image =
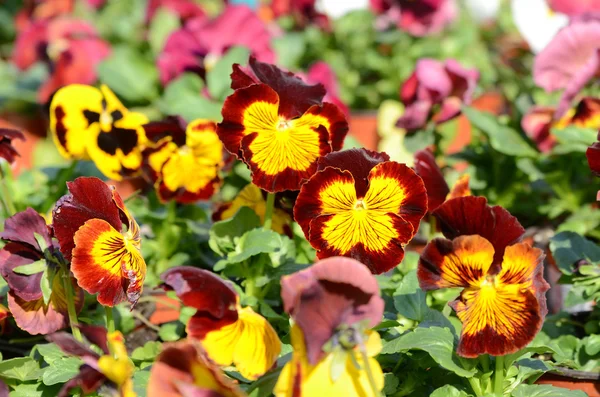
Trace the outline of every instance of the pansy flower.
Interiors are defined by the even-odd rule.
[[[64,18],[44,19],[32,23],[25,29],[19,33],[14,46],[13,61],[18,68],[25,70],[38,62],[46,63],[50,71],[50,76],[39,89],[38,98],[40,102],[45,103],[55,91],[64,86],[77,83],[82,84],[93,84],[97,78],[97,67],[99,63],[110,55],[110,47],[108,43],[101,39],[96,30],[89,22]]]
[[[415,153],[415,159],[414,168],[417,174],[422,178],[427,192],[428,202],[428,212],[432,212],[447,200],[457,197],[467,196],[472,195],[469,186],[469,175],[465,174],[459,178],[451,190],[445,180],[440,168],[437,164],[433,153],[428,148]]]
[[[142,165],[142,146],[147,142],[142,125],[148,122],[147,117],[141,113],[130,112],[107,86],[103,85],[99,89],[91,86],[73,84],[61,89],[54,95],[50,107],[50,128],[55,143],[60,153],[66,158],[82,159],[89,158],[93,161],[101,172],[109,178],[119,181],[124,176],[133,175],[139,171]]]
[[[44,218],[33,209],[29,208],[5,220],[4,231],[0,233],[0,238],[8,243],[0,251],[0,273],[7,283],[9,288],[8,297],[8,306],[18,327],[32,334],[45,334],[54,332],[68,326],[67,294],[65,290],[64,278],[68,277],[75,291],[74,296],[76,310],[81,310],[83,303],[83,292],[77,285],[74,279],[64,271],[59,264],[65,264],[57,245],[53,242]],[[45,283],[51,288],[51,293],[45,296],[41,284]]]
[[[187,340],[163,345],[163,349],[152,366],[147,391],[149,397],[182,397],[193,396],[228,397],[241,397],[245,395],[231,380],[227,378],[208,356],[199,343],[189,339]]]
[[[197,268],[183,266],[170,269],[160,276],[166,289],[173,290],[186,306],[196,308],[197,312],[190,318],[186,330],[189,337],[199,340],[210,358],[220,366],[234,365],[245,378],[255,380],[269,370],[275,362],[281,350],[281,343],[275,331],[268,321],[249,307],[242,308],[239,303],[239,297],[233,288],[213,273]]]
[[[14,139],[25,140],[24,134],[17,130],[5,128],[0,128],[0,157],[6,160],[10,165],[14,162],[16,158],[19,154],[11,143]]]
[[[600,128],[600,100],[592,97],[584,97],[576,107],[570,109],[559,119],[555,119],[556,108],[549,106],[536,106],[529,110],[522,120],[521,125],[526,134],[535,142],[541,152],[549,152],[554,146],[556,142],[555,136],[551,134],[551,129],[563,129],[569,126],[592,129],[596,130]]]
[[[398,28],[407,32],[415,36],[425,36],[439,33],[455,20],[457,15],[458,9],[455,0],[422,0],[418,1],[408,0],[370,0],[371,8],[385,19],[384,23],[395,23]]]
[[[81,358],[84,363],[80,368],[78,374],[63,385],[58,397],[65,397],[69,395],[71,390],[79,388],[86,394],[92,393],[102,388],[110,392],[110,395],[117,395],[121,397],[135,397],[132,378],[135,368],[128,356],[123,335],[119,331],[108,333],[103,327],[85,325],[80,327],[82,333],[89,342],[99,347],[103,354],[99,354],[84,344],[78,341],[70,334],[63,332],[56,333],[46,336],[47,341],[54,343],[66,354]]]
[[[174,200],[181,203],[189,203],[197,201],[210,199],[218,189],[222,181],[219,173],[223,163],[223,146],[216,133],[216,124],[210,120],[200,119],[195,120],[187,125],[180,117],[171,117],[162,121],[154,122],[144,125],[145,133],[149,141],[154,142],[153,146],[144,151],[145,162],[150,179],[154,182],[159,198],[163,201]]]
[[[244,187],[232,201],[221,204],[214,213],[212,217],[213,221],[218,221],[231,218],[236,214],[241,207],[247,207],[253,210],[259,217],[263,224],[266,211],[266,201],[264,192],[254,184],[250,183]],[[292,236],[292,231],[291,227],[292,221],[292,217],[284,210],[275,206],[272,217],[272,228],[275,232]]]
[[[310,24],[315,25],[324,30],[330,30],[331,26],[329,19],[326,15],[317,10],[317,0],[272,0],[269,5],[270,16],[274,18],[278,18],[286,16],[292,18],[296,28],[303,28]]]
[[[383,315],[384,302],[379,295],[378,283],[375,278],[363,264],[351,258],[336,257],[323,260],[304,270],[282,278],[282,296],[285,311],[290,314],[294,322],[291,333],[293,351],[292,360],[284,366],[274,391],[276,397],[325,395],[340,396],[375,396],[364,365],[369,365],[377,390],[383,389],[383,374],[377,361],[373,358],[381,350],[381,342],[378,333],[366,330],[380,323]],[[341,368],[338,372],[331,369],[336,365]]]
[[[436,124],[440,124],[450,120],[460,114],[460,109],[463,104],[470,104],[479,78],[479,72],[474,69],[467,69],[455,60],[451,59],[442,62],[432,59],[423,58],[419,60],[416,65],[415,70],[400,88],[400,98],[405,106],[405,111],[398,121],[397,126],[412,132],[423,128],[430,119]]]
[[[265,62],[273,62],[276,57],[271,45],[272,35],[264,24],[252,9],[243,5],[228,5],[220,15],[213,20],[203,17],[198,17],[188,20],[182,28],[170,34],[161,53],[158,58],[157,63],[162,84],[166,85],[181,74],[185,72],[192,72],[204,76],[229,49],[235,46],[242,46],[248,48],[253,56]]]
[[[146,11],[146,23],[150,23],[154,17],[155,13],[160,9],[165,9],[179,17],[184,22],[193,18],[200,18],[205,17],[205,13],[203,9],[199,4],[192,0],[148,0]]]
[[[428,243],[420,258],[417,275],[422,289],[427,290],[456,287],[464,288],[458,298],[450,304],[463,324],[457,353],[465,357],[476,357],[482,354],[499,356],[516,352],[526,346],[540,330],[547,311],[545,293],[550,288],[543,278],[543,251],[519,241],[525,231],[516,219],[500,206],[490,207],[483,197],[462,197],[447,201],[434,213],[441,222],[444,235],[452,240],[437,238]]]
[[[63,254],[71,263],[71,269],[80,287],[92,294],[97,294],[98,302],[105,306],[113,306],[127,300],[134,306],[141,294],[146,272],[146,264],[140,252],[141,239],[138,225],[125,206],[121,198],[114,188],[107,185],[96,177],[81,177],[67,184],[70,193],[58,200],[53,213],[53,228]]]
[[[534,59],[533,74],[535,83],[548,92],[563,90],[556,114],[558,118],[562,116],[571,107],[571,103],[579,93],[596,75],[600,67],[600,20],[596,18],[579,18],[574,20],[567,26],[560,30],[552,40]]]
[[[233,68],[231,87],[236,91],[226,99],[222,111],[223,121],[218,124],[217,132],[227,150],[245,162],[252,172],[252,183],[269,192],[278,192],[286,190],[298,190],[303,180],[307,179],[317,170],[317,159],[330,152],[341,149],[348,127],[345,117],[338,107],[322,100],[326,92],[322,85],[308,85],[299,78],[290,73],[286,73],[275,66],[259,62],[251,57],[248,71],[235,64]]]
[[[557,12],[562,13],[571,17],[575,17],[589,13],[600,12],[600,0],[548,0],[548,4],[553,11]]]
[[[331,153],[319,160],[318,171],[302,186],[294,208],[294,216],[308,240],[317,251],[318,259],[334,256],[347,256],[358,260],[366,265],[373,273],[378,274],[390,270],[402,261],[404,254],[404,247],[416,234],[421,220],[427,211],[427,194],[422,179],[406,165],[391,161],[385,153],[372,152],[365,149],[352,149],[346,151]]]

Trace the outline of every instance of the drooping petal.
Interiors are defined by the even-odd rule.
[[[445,238],[452,239],[462,235],[479,235],[489,241],[495,249],[494,263],[499,264],[504,253],[506,247],[520,241],[525,231],[516,218],[503,208],[499,206],[489,206],[486,199],[482,197],[469,196],[451,199],[442,204],[433,214],[437,219]]]
[[[439,207],[445,200],[450,191],[441,171],[436,162],[432,152],[426,149],[415,153],[415,160],[414,167],[416,172],[423,180],[427,191],[428,203],[428,211],[431,212]]]
[[[266,373],[274,364],[281,350],[281,343],[274,329],[265,318],[255,312],[248,307],[243,309],[238,309],[238,321],[207,333],[202,340],[202,345],[206,350],[209,357],[219,365],[225,366],[234,364],[243,376],[248,379],[254,380]]]
[[[543,252],[524,243],[520,243],[506,248],[502,271],[493,280],[485,279],[478,288],[466,288],[452,305],[463,325],[457,353],[465,357],[476,357],[483,354],[498,356],[514,353],[527,345],[535,336],[540,329],[546,312],[544,292],[550,287],[542,278],[542,268]]]
[[[12,142],[14,139],[25,140],[24,136],[21,132],[17,130],[4,128],[0,128],[0,158],[4,158],[9,164],[13,163],[19,154],[16,150],[12,145]]]
[[[27,275],[17,273],[12,270],[18,267],[28,265],[42,259],[41,253],[31,248],[27,245],[16,243],[7,243],[0,252],[0,274],[5,280],[13,294],[26,301],[31,301],[39,299],[42,297],[40,282],[43,276],[43,272]]]
[[[75,248],[72,253],[71,269],[81,287],[91,294],[98,294],[98,302],[106,306],[112,306],[127,300],[134,306],[141,294],[146,271],[146,265],[141,253],[137,247],[107,222],[100,219],[91,219],[84,223],[74,235]]]
[[[27,244],[29,247],[42,253],[42,249],[36,239],[35,233],[42,237],[47,247],[51,247],[52,243],[46,222],[41,215],[31,208],[27,208],[26,210],[18,213],[5,220],[4,227],[4,231],[0,232],[0,239],[17,243]]]
[[[383,314],[384,303],[379,294],[379,288],[376,280],[367,268],[355,259],[338,257],[321,260],[308,269],[283,277],[281,283],[284,308],[292,317],[305,336],[305,342],[308,359],[310,363],[314,364],[323,356],[322,347],[333,336],[337,328],[343,325],[351,325],[366,321],[371,328],[380,322]]]
[[[491,243],[482,237],[475,235],[461,236],[452,241],[437,238],[428,243],[420,257],[417,274],[421,288],[425,290],[453,287],[461,287],[478,286],[481,281],[488,273],[494,257],[494,248]]]

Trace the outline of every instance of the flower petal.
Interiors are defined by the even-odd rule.
[[[40,252],[42,251],[42,247],[40,247],[35,237],[36,233],[43,237],[47,247],[51,247],[52,243],[46,222],[41,215],[31,208],[27,208],[26,210],[18,213],[5,220],[4,227],[4,231],[0,232],[0,239],[26,244]]]
[[[464,174],[456,181],[450,192],[447,197],[448,200],[455,198],[462,197],[470,196],[472,194],[469,186],[470,178],[468,174]]]
[[[44,272],[27,275],[16,273],[12,270],[17,267],[31,264],[38,260],[42,259],[41,253],[31,248],[27,245],[16,243],[7,243],[0,252],[0,274],[7,283],[12,293],[18,297],[26,301],[31,301],[43,298],[40,283]]]
[[[11,165],[19,155],[19,154],[12,144],[12,140],[17,139],[21,140],[25,140],[25,136],[21,132],[17,130],[5,128],[0,128],[0,158],[4,158]]]
[[[503,208],[499,206],[488,206],[485,197],[466,196],[448,200],[432,213],[437,219],[445,238],[452,239],[462,235],[478,235],[483,237],[491,243],[495,250],[494,263],[500,263],[506,247],[519,241],[522,237],[525,231],[516,218]]]
[[[476,357],[485,353],[497,356],[511,354],[525,347],[535,336],[541,328],[546,309],[544,293],[550,287],[542,278],[543,254],[539,249],[520,243],[507,248],[501,273],[497,275],[495,285],[486,284],[478,288],[466,288],[452,305],[463,324],[462,331],[457,353],[465,357]]]
[[[445,200],[450,190],[445,180],[441,171],[436,162],[432,152],[427,149],[416,152],[414,157],[415,159],[414,167],[416,172],[423,180],[427,192],[428,202],[428,211],[431,212],[440,206]]]
[[[588,147],[586,154],[587,159],[590,169],[595,175],[600,176],[600,142],[597,142]]]
[[[494,257],[494,248],[491,243],[482,237],[475,235],[461,236],[451,241],[437,238],[428,243],[420,257],[417,274],[421,288],[425,290],[453,287],[466,287],[479,285],[481,279],[487,275]]]
[[[98,302],[106,306],[113,306],[127,299],[133,306],[137,301],[141,293],[146,272],[146,264],[138,248],[107,222],[100,219],[90,219],[74,235],[75,246],[72,257],[71,269],[81,287],[91,294],[98,293]]]

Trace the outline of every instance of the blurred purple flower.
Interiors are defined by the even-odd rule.
[[[189,20],[182,29],[177,30],[170,35],[161,54],[158,59],[158,67],[160,72],[161,82],[165,85],[182,73],[188,71],[204,76],[206,69],[210,69],[211,65],[230,48],[234,46],[246,46],[258,60],[270,63],[274,62],[275,55],[271,47],[271,35],[264,24],[252,10],[245,6],[227,6],[224,12],[215,19],[209,20],[202,17]]]
[[[455,20],[458,10],[455,0],[370,0],[371,8],[377,13],[383,15],[383,19],[379,22],[386,25],[390,23],[395,23],[399,29],[403,30],[415,36],[424,36],[441,32],[444,28]]]
[[[413,132],[423,127],[430,118],[437,124],[443,123],[459,115],[461,104],[470,104],[475,87],[479,78],[479,72],[474,69],[466,69],[455,60],[450,59],[443,62],[426,58],[418,61],[414,72],[403,84],[400,90],[400,98],[405,106],[404,115],[397,121],[397,126]],[[437,104],[438,108],[433,110]]]
[[[560,30],[550,43],[535,58],[533,69],[533,76],[536,84],[549,92],[564,89],[557,110],[555,117],[561,117],[570,107],[572,101],[590,80],[596,76],[600,65],[600,20],[592,18],[582,18],[574,20],[571,24]]]
[[[16,40],[12,56],[12,60],[19,69],[25,70],[37,62],[44,62],[48,65],[50,72],[50,77],[43,83],[38,92],[38,100],[44,104],[55,91],[64,86],[77,83],[82,84],[94,84],[97,78],[97,65],[110,54],[110,45],[100,38],[94,27],[87,22],[68,18],[56,18],[58,19],[36,21],[19,34]]]
[[[547,0],[550,7],[553,11],[565,14],[571,17],[578,16],[583,14],[596,12],[600,12],[600,0]]]

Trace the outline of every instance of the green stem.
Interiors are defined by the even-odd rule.
[[[3,198],[2,200],[8,212],[8,218],[16,213],[16,209],[12,200],[10,191],[6,182],[6,175],[0,163],[0,187],[1,191],[0,192]]]
[[[467,378],[467,379],[473,391],[477,397],[479,397],[483,396],[483,394],[479,381],[475,377]]]
[[[108,332],[114,332],[115,330],[115,325],[113,317],[113,308],[108,306],[105,306],[105,310],[107,327]]]
[[[490,365],[490,359],[488,354],[484,354],[479,357],[480,363],[481,361],[483,371],[487,373],[489,371]]]
[[[245,290],[246,296],[256,297],[257,291],[255,278],[247,278],[245,282]]]
[[[363,363],[364,368],[366,373],[374,396],[378,397],[382,395],[376,385],[375,379],[369,362],[369,358],[367,354],[365,343],[361,335],[360,336],[360,331],[356,330],[355,334],[357,338],[357,342]]]
[[[494,384],[494,393],[499,397],[503,396],[503,389],[504,375],[505,377],[504,370],[504,356],[495,356],[496,363],[495,361]]]
[[[77,318],[77,313],[75,303],[73,288],[68,271],[66,274],[63,274],[63,283],[66,296],[67,307],[69,318],[70,327],[73,335],[78,342],[83,342],[83,340],[79,326]]]
[[[267,196],[265,215],[263,227],[266,230],[270,230],[272,225],[272,218],[274,209],[275,199],[275,193],[268,193]]]

